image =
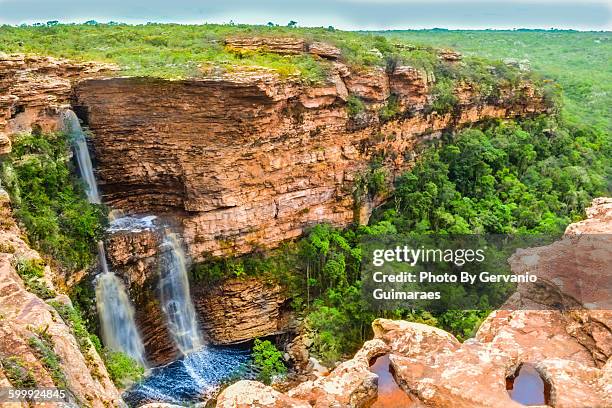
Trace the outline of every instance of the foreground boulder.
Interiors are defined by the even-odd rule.
[[[220,408],[245,408],[256,407],[279,408],[310,408],[308,403],[289,397],[261,383],[254,381],[243,380],[236,383],[227,388],[219,395],[216,406]]]

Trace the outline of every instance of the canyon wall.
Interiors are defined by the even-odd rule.
[[[453,129],[490,118],[506,118],[546,111],[541,95],[528,82],[502,91],[502,97],[494,103],[481,100],[476,92],[468,86],[458,87],[459,106],[452,114],[429,113],[431,79],[411,67],[399,66],[390,73],[377,68],[355,71],[335,61],[327,84],[315,86],[303,84],[295,79],[281,80],[276,73],[260,69],[222,74],[201,79],[174,81],[156,79],[124,78],[84,80],[75,86],[73,105],[92,131],[100,187],[105,203],[128,212],[151,212],[173,214],[182,224],[187,245],[193,258],[245,253],[261,247],[272,247],[285,240],[299,237],[309,225],[325,222],[344,227],[354,221],[366,222],[372,207],[384,200],[384,195],[361,193],[355,205],[355,192],[366,177],[373,157],[382,157],[388,174],[387,183],[407,167],[414,156],[415,144],[448,128]],[[346,101],[349,95],[359,97],[365,104],[364,110],[349,117]],[[401,108],[390,120],[381,120],[379,110],[393,101]]]

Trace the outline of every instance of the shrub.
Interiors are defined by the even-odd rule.
[[[140,380],[144,374],[144,368],[141,366],[133,359],[127,355],[121,352],[105,349],[103,352],[103,356],[108,373],[111,379],[118,388],[126,388],[131,384]]]
[[[353,95],[349,95],[347,99],[347,109],[348,115],[352,118],[365,111],[366,108],[364,102],[357,96]]]
[[[432,109],[435,111],[442,114],[453,111],[458,102],[458,100],[454,93],[454,86],[453,81],[447,78],[443,78],[437,80],[432,90],[432,98],[433,96]]]
[[[0,359],[3,371],[12,386],[16,388],[33,388],[37,386],[37,383],[31,370],[27,366],[25,362],[20,357],[13,356]]]
[[[13,149],[8,159],[3,163],[1,176],[3,184],[9,193],[15,209],[14,213],[24,226],[29,239],[37,249],[53,257],[69,270],[75,270],[89,266],[96,258],[96,242],[102,237],[106,215],[103,207],[88,203],[82,185],[71,172],[68,159],[69,143],[67,135],[58,133],[44,135],[36,133],[17,137],[13,145]]]
[[[89,333],[84,323],[80,314],[76,309],[69,305],[55,301],[49,303],[58,313],[66,325],[70,327],[76,339],[82,354],[88,354],[92,345]]]
[[[273,377],[285,374],[287,370],[282,359],[282,353],[268,340],[261,341],[260,339],[256,339],[254,343],[253,352],[254,365],[260,370],[258,376],[260,380],[266,384],[270,384],[273,378]]]
[[[20,259],[16,263],[15,268],[25,284],[27,290],[44,300],[53,298],[58,295],[49,288],[44,280],[44,269],[45,265],[43,260],[37,259],[32,259],[28,260]]]
[[[379,116],[382,121],[386,121],[391,119],[401,112],[399,101],[396,95],[391,95],[388,99],[387,103],[381,108],[379,112]]]
[[[46,328],[37,330],[35,335],[31,336],[28,341],[34,353],[45,368],[47,372],[52,379],[56,387],[64,389],[68,388],[67,380],[60,364],[60,357],[55,353],[53,340],[46,330]]]

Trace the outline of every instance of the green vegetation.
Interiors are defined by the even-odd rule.
[[[15,269],[22,279],[28,291],[29,291],[42,299],[50,299],[58,295],[48,287],[44,279],[44,272],[45,264],[43,260],[37,259],[31,259],[29,260],[23,259],[16,260]]]
[[[15,356],[5,358],[0,358],[0,365],[2,368],[5,375],[13,387],[18,388],[33,388],[38,385],[32,372],[28,367],[26,362],[22,358]]]
[[[437,57],[436,50],[432,47],[399,40],[390,41],[383,35],[340,31],[332,28],[307,28],[270,26],[228,25],[207,24],[203,25],[149,24],[136,26],[116,23],[102,24],[60,24],[52,23],[13,27],[7,25],[0,27],[0,51],[40,54],[74,59],[114,62],[120,66],[123,75],[148,76],[177,79],[201,76],[212,69],[230,72],[236,69],[262,67],[272,69],[284,77],[295,76],[309,83],[318,83],[325,79],[331,65],[324,59],[311,55],[278,55],[263,49],[256,51],[240,49],[224,45],[227,37],[264,36],[303,38],[307,44],[317,41],[327,42],[341,49],[341,61],[356,68],[371,66],[385,67],[391,69],[398,64],[407,64],[428,72],[444,76],[444,64]],[[493,72],[480,59],[482,69],[471,72],[477,64],[467,62],[465,72],[458,70],[453,75],[466,79],[481,80],[495,77],[499,72]]]
[[[72,332],[76,339],[83,356],[94,377],[102,378],[98,365],[92,355],[92,346],[102,358],[106,367],[110,377],[117,387],[124,388],[133,383],[141,379],[144,374],[144,368],[139,365],[136,361],[123,353],[102,348],[100,340],[95,334],[90,334],[83,319],[79,310],[69,305],[58,302],[50,302],[66,324],[70,327]]]
[[[564,120],[573,125],[583,125],[588,124],[608,133],[612,130],[612,119],[609,108],[612,104],[612,67],[609,61],[612,54],[612,32],[583,32],[554,30],[476,31],[428,30],[417,31],[390,31],[382,33],[374,33],[387,37],[391,43],[405,43],[420,44],[424,47],[449,47],[459,51],[469,57],[483,57],[495,60],[504,60],[518,67],[530,68],[547,78],[552,79],[563,87],[563,109],[561,113]]]
[[[394,95],[391,95],[388,99],[386,105],[381,108],[379,112],[379,116],[382,121],[386,121],[391,119],[400,113],[400,107],[398,98]]]
[[[25,227],[30,241],[34,247],[57,260],[67,269],[74,270],[86,267],[95,262],[96,242],[103,234],[106,217],[103,207],[88,203],[82,185],[71,170],[69,159],[69,137],[61,133],[43,135],[38,133],[19,136],[15,139],[11,154],[2,163],[2,184],[9,193],[14,210],[14,214]]]
[[[542,233],[553,234],[562,232],[566,225],[581,218],[592,197],[606,193],[606,177],[610,176],[612,152],[610,142],[605,134],[584,126],[563,125],[552,118],[541,117],[521,122],[503,121],[490,123],[479,128],[467,129],[455,135],[447,135],[438,148],[426,151],[412,170],[403,175],[397,183],[395,194],[394,207],[383,212],[379,217],[393,223],[398,230],[416,233],[443,233],[466,234],[497,233]]]
[[[285,374],[287,370],[283,362],[282,353],[268,340],[264,340],[256,339],[254,343],[253,352],[252,354],[254,366],[259,369],[258,378],[266,384],[270,384],[273,378],[276,376]]]
[[[144,374],[144,368],[141,366],[134,360],[125,354],[120,352],[109,350],[103,350],[103,356],[107,370],[111,379],[119,389],[123,389],[127,387],[131,384],[140,380]]]
[[[35,334],[28,339],[29,345],[52,379],[56,387],[63,389],[68,389],[67,381],[64,373],[61,368],[59,356],[55,353],[53,340],[47,332],[47,328],[43,328],[35,331]]]
[[[352,352],[371,335],[370,322],[377,317],[399,318],[440,326],[463,340],[470,337],[487,314],[490,304],[483,303],[480,310],[428,312],[420,310],[398,310],[374,313],[361,297],[361,240],[383,234],[561,233],[567,224],[583,217],[584,208],[594,196],[608,194],[612,189],[611,97],[610,33],[543,32],[539,31],[492,32],[414,31],[375,33],[349,33],[327,28],[302,29],[295,27],[224,25],[187,26],[152,24],[135,26],[93,23],[82,25],[49,24],[37,27],[0,27],[0,51],[34,53],[84,60],[117,61],[123,74],[175,78],[198,77],[211,68],[227,71],[248,67],[269,67],[285,77],[298,76],[308,83],[322,82],[330,67],[327,61],[310,55],[282,56],[262,50],[254,52],[225,47],[224,39],[230,36],[290,36],[331,43],[342,49],[341,60],[355,68],[377,66],[392,70],[396,65],[412,65],[433,78],[431,111],[454,114],[458,101],[455,91],[465,85],[477,91],[481,101],[498,102],[502,88],[529,78],[542,88],[546,99],[557,108],[556,115],[519,120],[493,121],[442,136],[424,151],[411,170],[395,181],[395,192],[389,203],[374,214],[369,225],[339,230],[326,225],[314,226],[303,239],[269,252],[258,251],[242,258],[213,259],[194,266],[194,278],[211,283],[229,277],[259,276],[286,285],[294,309],[301,314],[314,337],[313,351],[328,366]],[[93,261],[94,244],[102,232],[103,209],[87,204],[81,186],[70,175],[67,157],[68,145],[65,135],[35,135],[17,138],[12,155],[2,165],[2,178],[20,219],[36,247],[59,260],[68,268],[84,267]],[[121,387],[139,378],[143,370],[124,354],[102,351],[113,380]],[[388,176],[378,157],[356,184],[355,196],[388,194]],[[265,382],[285,370],[280,354],[268,340],[255,342],[254,355]],[[92,343],[100,351],[99,340],[90,337],[73,310],[57,310],[77,335],[79,345]],[[461,63],[441,62],[434,47],[452,47],[465,53]],[[52,295],[37,287],[39,270],[20,271],[30,289],[44,297]],[[392,97],[378,113],[382,122],[399,115],[398,101]],[[348,115],[354,118],[366,109],[365,103],[353,94],[347,100]],[[84,292],[76,294],[83,301],[92,294]],[[526,65],[536,69],[537,75],[525,71]],[[38,336],[32,342],[46,345]],[[508,59],[508,64],[493,60]]]
[[[71,328],[71,330],[76,339],[80,349],[83,355],[86,356],[89,354],[92,345],[99,344],[99,340],[92,340],[92,335],[90,335],[78,310],[67,304],[56,301],[52,301],[50,304],[58,313],[66,325]]]
[[[361,113],[365,111],[366,108],[364,102],[357,96],[353,95],[349,95],[347,99],[347,110],[349,117],[355,117]]]

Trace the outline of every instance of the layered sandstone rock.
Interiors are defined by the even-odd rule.
[[[34,127],[44,131],[56,131],[62,126],[59,122],[59,111],[68,107],[73,83],[80,79],[105,75],[118,69],[115,65],[89,62],[80,63],[49,57],[28,56],[20,54],[9,55],[0,53],[0,154],[10,152],[10,138],[12,134],[23,132],[30,132]]]
[[[234,51],[269,52],[285,55],[295,55],[309,53],[321,57],[329,59],[338,59],[341,55],[341,50],[335,46],[324,42],[309,42],[302,38],[286,37],[231,37],[226,39],[225,44],[227,48]]]
[[[229,279],[209,287],[205,285],[194,285],[192,292],[195,307],[200,319],[204,333],[214,344],[228,344],[237,343],[260,337],[283,333],[288,330],[291,320],[291,316],[285,289],[275,283],[269,283],[257,278],[245,278],[243,279]]]
[[[175,214],[182,222],[189,252],[196,261],[207,256],[245,253],[257,248],[273,247],[285,240],[298,237],[311,225],[325,221],[343,227],[354,221],[366,222],[372,207],[385,198],[360,197],[360,207],[354,199],[355,182],[363,177],[374,154],[384,155],[389,183],[410,164],[415,144],[448,128],[456,128],[489,118],[511,117],[545,111],[541,96],[527,83],[503,91],[503,99],[494,105],[478,100],[471,90],[465,90],[467,103],[454,114],[427,113],[429,80],[410,67],[398,67],[391,75],[380,69],[354,71],[336,61],[327,84],[312,86],[279,78],[269,70],[229,73],[209,79],[179,81],[127,78],[82,81],[76,86],[74,103],[95,135],[93,141],[98,167],[98,178],[105,203],[128,212],[163,212]],[[394,120],[382,122],[377,110],[388,102],[391,92],[397,95],[403,109]],[[348,117],[346,105],[347,94],[359,95],[367,108],[355,117]],[[516,97],[519,93],[531,95],[526,99]]]
[[[0,336],[0,360],[5,361],[14,359],[31,372],[38,387],[55,387],[51,371],[31,344],[31,339],[43,336],[53,345],[53,351],[59,359],[60,369],[66,379],[69,389],[81,406],[99,407],[118,406],[122,404],[119,393],[110,379],[101,359],[91,343],[87,352],[81,350],[70,328],[50,305],[27,290],[14,265],[17,260],[30,259],[40,259],[39,254],[31,249],[24,241],[8,210],[8,196],[2,190],[0,197],[2,212],[0,234]],[[52,270],[47,266],[45,272],[46,285],[52,288]],[[10,385],[10,380],[0,366],[0,384]],[[58,296],[55,301],[69,304],[69,299],[65,296]]]

